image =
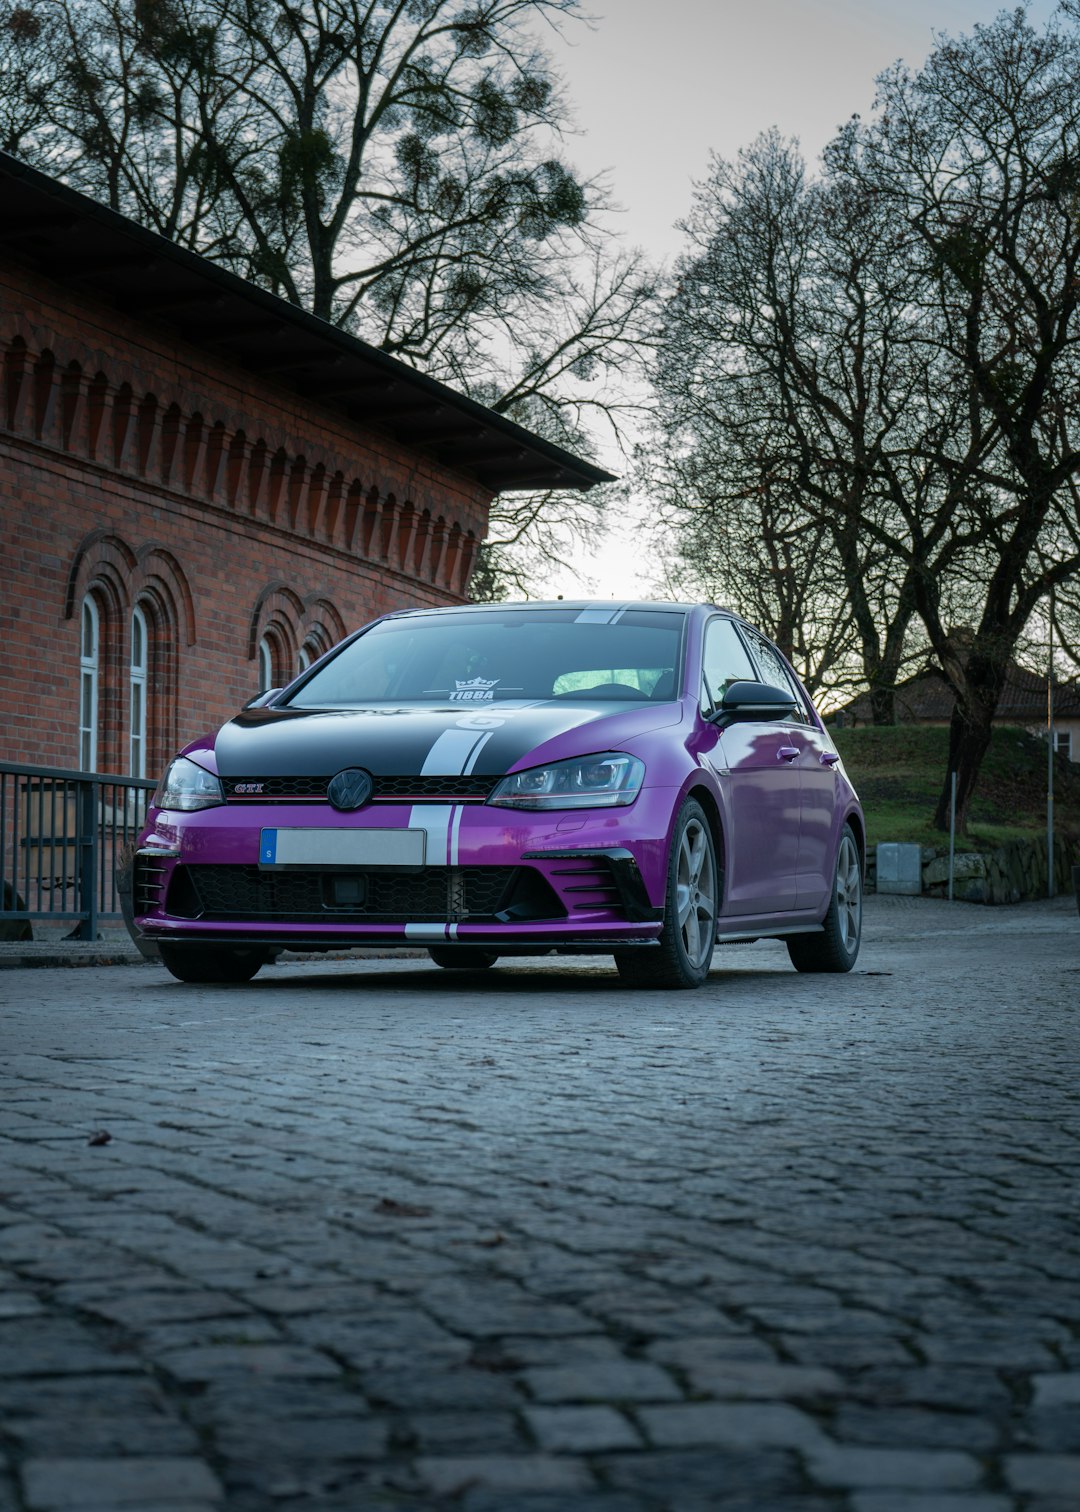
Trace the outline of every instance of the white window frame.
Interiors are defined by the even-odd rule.
[[[265,692],[274,686],[274,649],[269,636],[265,635],[259,641],[257,650],[259,693]]]
[[[139,778],[146,776],[146,740],[149,651],[149,621],[144,609],[138,603],[131,613],[131,654],[129,668],[129,775]]]
[[[98,720],[100,685],[100,610],[92,592],[83,599],[80,616],[79,734],[78,739],[79,771],[96,771],[98,744]]]
[[[1054,732],[1054,753],[1064,755],[1068,760],[1072,761],[1072,730],[1055,727]]]

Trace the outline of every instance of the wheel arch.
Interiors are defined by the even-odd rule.
[[[854,809],[845,816],[843,823],[850,826],[854,834],[859,851],[862,874],[865,879],[867,856],[867,845],[864,820],[860,812]]]
[[[714,794],[707,785],[699,782],[690,786],[683,798],[693,798],[700,804],[708,820],[715,847],[720,896],[717,901],[718,916],[723,903],[724,885],[726,874],[726,844],[720,807]]]

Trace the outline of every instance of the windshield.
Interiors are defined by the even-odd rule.
[[[524,699],[663,701],[678,697],[685,616],[677,611],[498,610],[384,620],[345,647],[288,698],[288,706],[304,708],[349,708],[381,702],[465,705]],[[613,614],[610,624],[600,619]]]

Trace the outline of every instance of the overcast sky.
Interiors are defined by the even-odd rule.
[[[689,211],[693,181],[704,177],[711,151],[730,158],[771,125],[798,139],[812,162],[838,127],[854,113],[870,114],[875,76],[899,57],[918,68],[939,32],[960,33],[1006,9],[996,0],[593,0],[594,26],[571,25],[562,39],[549,33],[546,45],[564,78],[579,132],[565,141],[565,154],[584,174],[608,173],[613,198],[623,207],[618,223],[629,244],[642,247],[653,260],[672,261],[682,244],[674,224]],[[581,563],[603,597],[644,591],[649,569],[642,570],[639,532],[634,543],[616,538],[605,545],[603,562]],[[1053,0],[1032,0],[1031,18],[1039,25],[1054,11]],[[569,578],[557,584],[566,595],[586,589]],[[608,466],[620,471],[618,457],[607,457]]]

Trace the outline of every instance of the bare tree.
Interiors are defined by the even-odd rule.
[[[917,239],[921,262],[920,315],[986,441],[949,456],[967,552],[984,563],[970,648],[958,645],[942,607],[942,577],[921,573],[914,582],[918,610],[957,699],[950,732],[950,768],[956,772],[959,815],[966,813],[1009,662],[1028,621],[1053,586],[1071,581],[1080,569],[1076,481],[1080,465],[1080,403],[1076,349],[1080,331],[1080,49],[1075,30],[1058,20],[1038,34],[1019,10],[956,40],[942,39],[918,75],[897,66],[880,79],[876,121],[866,127],[854,122],[836,145],[831,162]],[[944,784],[935,822],[946,825],[948,794]]]
[[[843,182],[810,184],[797,148],[773,132],[761,137],[732,164],[716,159],[685,226],[691,249],[677,264],[678,286],[666,309],[654,377],[659,400],[657,443],[691,475],[659,487],[680,524],[684,553],[696,566],[722,541],[727,580],[756,594],[758,610],[775,607],[774,634],[794,644],[793,616],[819,627],[800,659],[817,681],[857,649],[877,722],[891,723],[893,695],[915,611],[912,576],[921,566],[903,539],[906,473],[912,472],[912,392],[923,376],[911,355],[908,276],[896,257],[894,238],[865,197]],[[776,589],[783,577],[799,591],[782,600]],[[762,592],[763,572],[774,587]]]
[[[589,410],[618,426],[617,382],[635,352],[654,281],[639,256],[614,252],[602,187],[579,179],[558,149],[567,109],[548,59],[534,40],[540,21],[557,26],[581,16],[577,0],[172,0],[25,0],[34,24],[20,23],[20,65],[49,79],[26,120],[7,97],[15,81],[0,80],[8,143],[23,156],[157,230],[507,413],[545,414],[547,435],[589,443],[580,421]],[[527,509],[554,529],[558,512],[540,499]],[[542,554],[551,531],[532,536]]]

